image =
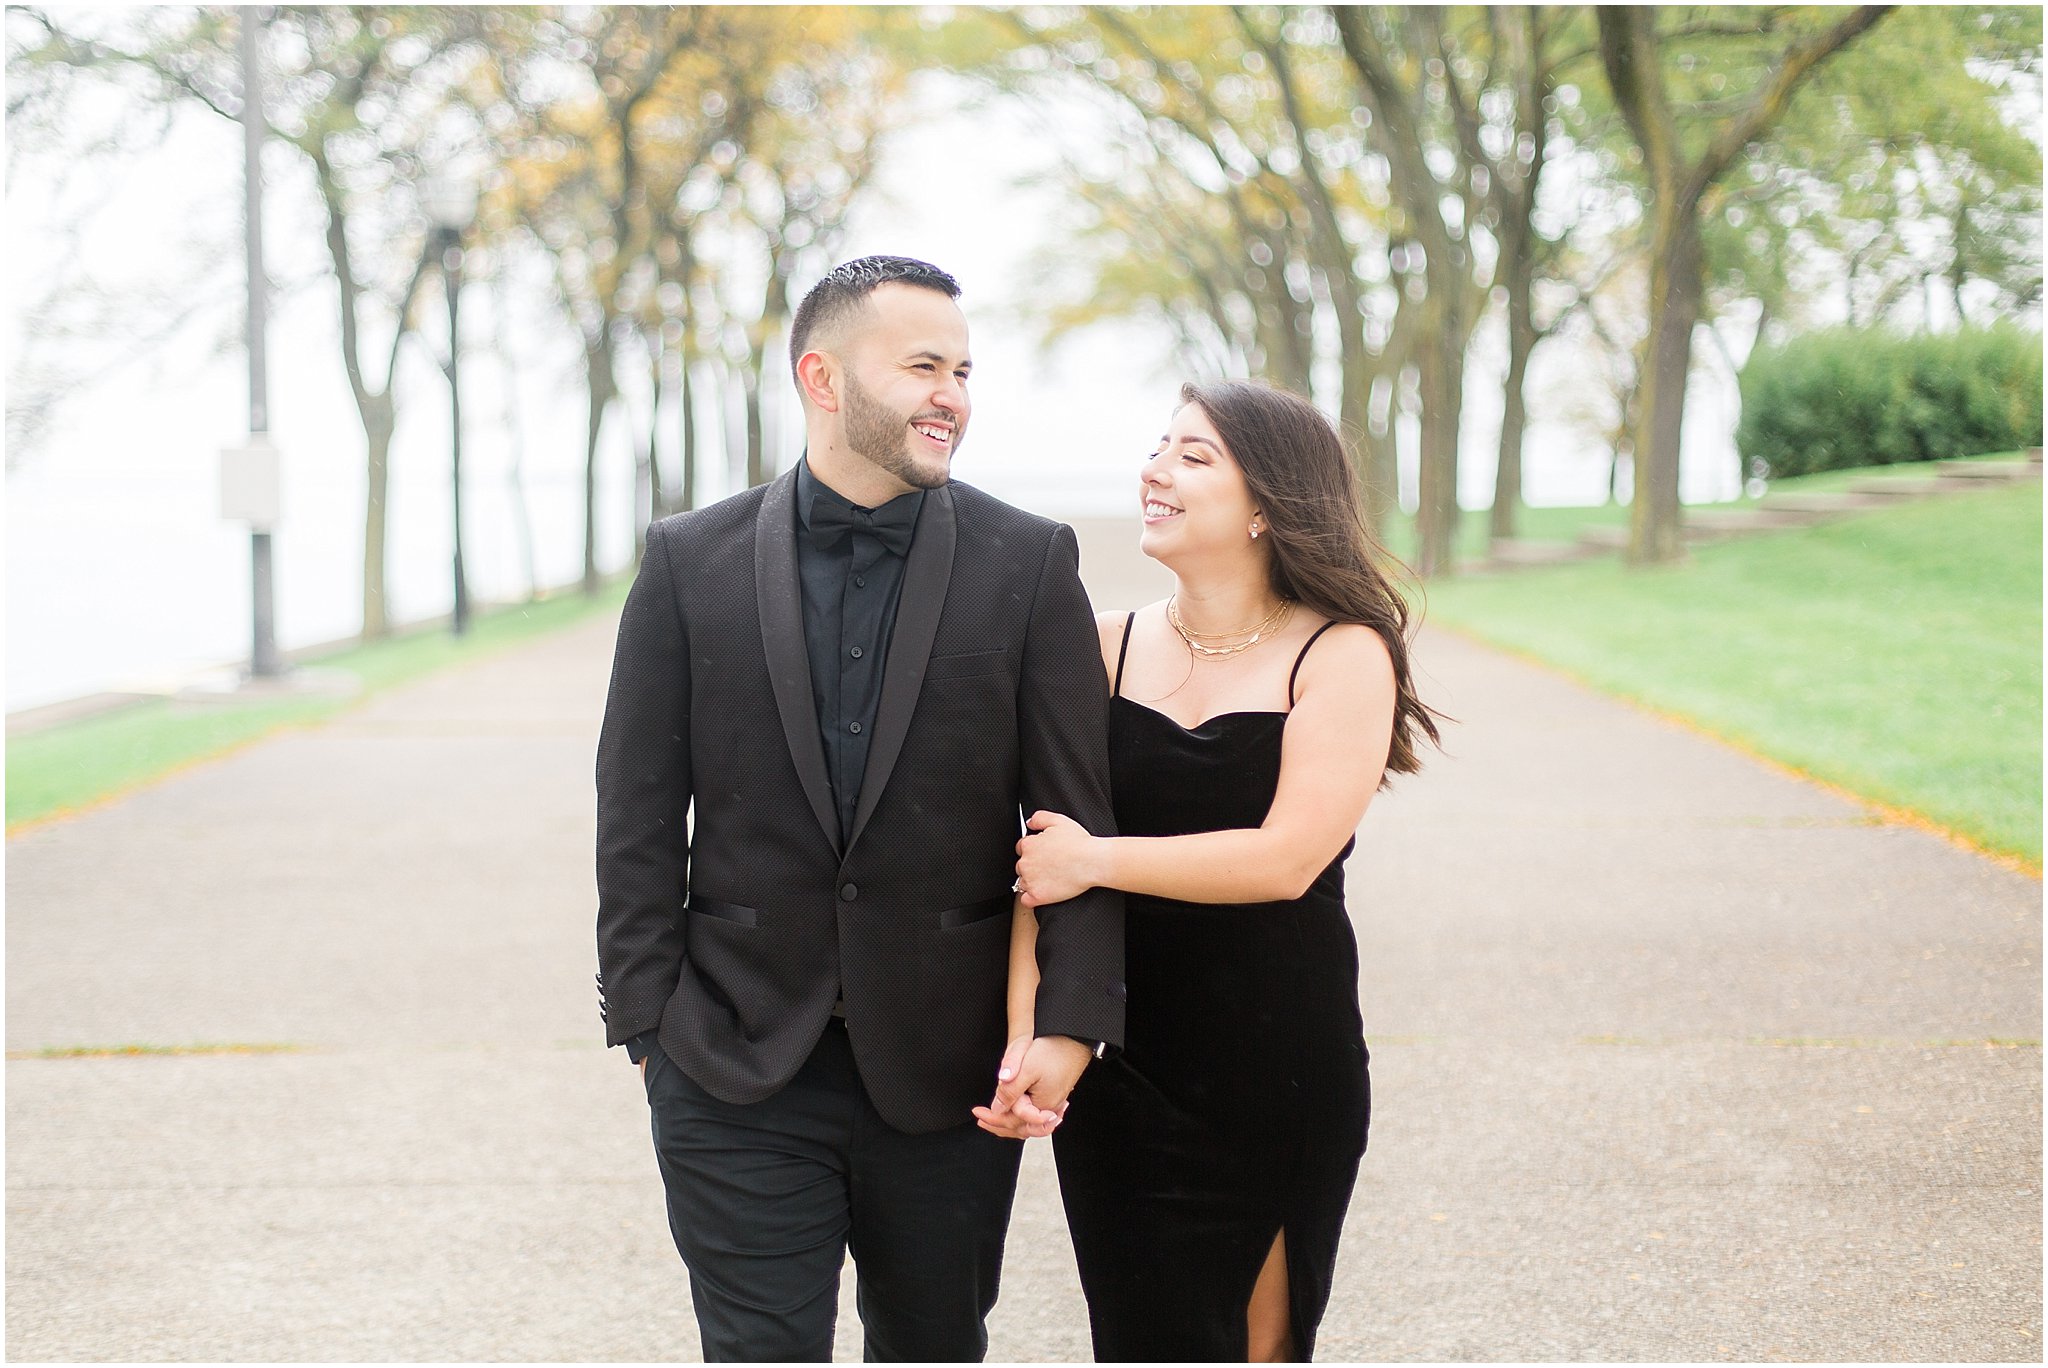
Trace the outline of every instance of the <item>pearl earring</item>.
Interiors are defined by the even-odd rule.
[[[1259,537],[1261,530],[1257,524],[1252,524],[1250,531],[1250,536],[1254,541]]]

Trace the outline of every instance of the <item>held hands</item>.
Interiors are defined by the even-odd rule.
[[[1030,834],[1018,842],[1018,896],[1025,906],[1033,907],[1065,901],[1086,890],[1106,883],[1104,864],[1109,842],[1091,835],[1083,826],[1062,814],[1038,810],[1025,823]]]
[[[1064,1036],[1031,1037],[1019,1036],[1010,1041],[998,1073],[999,1084],[990,1106],[971,1109],[981,1128],[1004,1138],[1024,1139],[1050,1135],[1066,1114],[1068,1095],[1093,1055],[1080,1041]]]

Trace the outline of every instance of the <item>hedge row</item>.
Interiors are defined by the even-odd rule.
[[[1841,327],[1812,333],[1760,349],[1745,366],[1740,385],[1742,411],[1735,440],[1748,472],[1778,479],[1832,469],[1953,458],[2041,445],[2043,426],[2043,341],[2038,334],[2004,324],[1940,334],[1903,335],[1888,330]]]

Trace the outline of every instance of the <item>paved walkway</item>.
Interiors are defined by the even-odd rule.
[[[1378,1107],[1322,1346],[1333,1359],[2040,1359],[2041,1343],[2040,885],[1524,665],[1437,633],[1419,652],[1428,695],[1457,718],[1446,757],[1374,804],[1350,869]],[[622,1055],[601,1053],[591,980],[591,763],[612,625],[598,622],[386,695],[325,728],[285,736],[7,844],[7,1353],[15,1359],[666,1360],[697,1352],[684,1282],[665,1228],[638,1083]],[[1085,1359],[1088,1342],[1047,1151],[1028,1151],[992,1359]],[[1090,536],[1099,603],[1134,602],[1136,568]],[[22,1058],[49,1047],[227,1046],[175,1056]],[[842,1317],[840,1357],[859,1358],[851,1312]]]

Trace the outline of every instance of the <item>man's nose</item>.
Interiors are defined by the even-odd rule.
[[[965,382],[959,377],[949,373],[942,376],[935,386],[931,397],[934,405],[956,415],[966,411],[969,402]]]

